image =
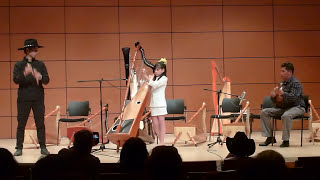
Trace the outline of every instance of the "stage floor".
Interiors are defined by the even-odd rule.
[[[300,131],[295,130],[291,132],[290,148],[280,148],[281,140],[281,131],[278,131],[276,134],[277,143],[273,147],[270,145],[266,147],[261,147],[257,145],[265,140],[265,138],[261,136],[261,132],[253,132],[252,137],[256,143],[256,148],[255,155],[264,150],[271,149],[275,150],[282,154],[285,158],[287,162],[294,162],[298,157],[315,156],[320,156],[320,150],[319,152],[320,143],[313,144],[306,141],[309,135],[309,130],[304,130],[303,147],[300,147]],[[178,149],[179,153],[184,161],[208,161],[212,160],[219,161],[225,158],[228,153],[228,151],[225,144],[221,145],[216,145],[208,149],[209,141],[205,143],[200,144],[196,147],[189,141],[187,145],[182,141],[178,141],[175,147]],[[24,147],[22,156],[16,157],[16,160],[20,163],[34,163],[41,157],[40,150],[35,148],[34,145],[29,144],[25,144]],[[106,148],[110,148],[112,149],[107,149],[93,153],[93,155],[97,156],[102,163],[114,163],[119,161],[120,154],[113,150],[116,146],[110,143],[111,144],[106,144]],[[14,153],[15,149],[14,150],[16,139],[0,139],[0,147],[7,148],[10,152]],[[59,149],[66,148],[68,140],[65,137],[62,141],[62,145],[57,146],[55,145],[48,145],[48,150],[52,153],[58,153]],[[171,145],[175,137],[171,134],[167,134],[165,139],[166,145]],[[157,145],[155,144],[147,145],[149,152]],[[216,136],[211,137],[211,142],[214,142],[216,140]],[[99,148],[99,146],[95,146],[94,148]]]

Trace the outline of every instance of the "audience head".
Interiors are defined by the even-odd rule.
[[[144,167],[145,160],[148,158],[148,153],[145,142],[139,138],[135,137],[131,137],[125,142],[122,148],[120,155],[120,166],[128,170],[139,169],[143,169]]]
[[[149,168],[149,174],[151,179],[167,179],[165,180],[172,179],[177,179],[181,178],[181,174],[182,160],[176,148],[171,146],[158,146],[153,149],[151,154],[148,160],[147,168]]]
[[[33,168],[32,171],[32,179],[36,180],[49,179],[58,179],[57,174],[60,174],[63,169],[64,169],[62,165],[63,163],[60,158],[57,154],[50,154],[41,158],[35,163]]]
[[[0,177],[9,177],[13,176],[18,165],[18,164],[13,156],[10,151],[4,148],[0,148]]]
[[[256,179],[267,180],[271,179],[275,180],[280,179],[278,180],[287,179],[288,177],[288,170],[285,164],[285,160],[281,154],[273,150],[265,150],[258,154],[251,165],[247,167],[243,167],[239,172],[240,176],[244,179]]]
[[[93,141],[93,133],[88,130],[81,130],[77,132],[76,132],[74,136],[74,143],[73,141],[74,150],[75,150],[82,153],[86,153],[90,154],[92,149]]]
[[[285,160],[283,156],[279,153],[273,150],[267,150],[260,152],[256,157],[257,160],[263,160],[276,161],[280,164],[285,165]]]

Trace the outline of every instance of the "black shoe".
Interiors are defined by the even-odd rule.
[[[285,147],[289,147],[290,145],[289,146],[289,141],[283,141],[281,145],[280,146],[281,148]]]
[[[273,137],[269,137],[265,140],[266,141],[258,145],[261,146],[267,146],[273,142],[274,143],[276,143],[276,139],[274,137],[272,138]]]
[[[15,153],[14,152],[14,156],[21,156],[22,154],[22,149],[17,149]]]
[[[41,154],[44,155],[49,155],[50,154],[48,150],[46,149],[48,148],[41,148]]]

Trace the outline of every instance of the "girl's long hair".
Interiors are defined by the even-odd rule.
[[[166,66],[166,64],[164,62],[160,61],[158,62],[154,65],[153,72],[154,73],[156,69],[157,68],[164,69],[164,72],[159,76],[158,81],[162,76],[166,76],[167,71]],[[155,75],[153,79],[155,81],[157,77]]]

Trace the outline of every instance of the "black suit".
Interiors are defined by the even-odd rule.
[[[39,143],[41,148],[46,147],[45,133],[44,116],[45,111],[44,98],[44,89],[42,84],[49,84],[49,78],[47,70],[45,64],[41,61],[33,59],[30,63],[25,57],[23,60],[16,63],[14,67],[13,77],[13,81],[17,84],[19,84],[17,103],[17,114],[18,114],[17,118],[18,122],[17,133],[17,140],[16,149],[23,149],[24,134],[25,128],[31,109],[33,110],[34,117],[37,129],[37,134]],[[35,69],[42,75],[42,79],[40,80],[38,85],[36,80],[32,74],[28,74],[27,76],[24,76],[24,70],[29,62],[34,70]]]

